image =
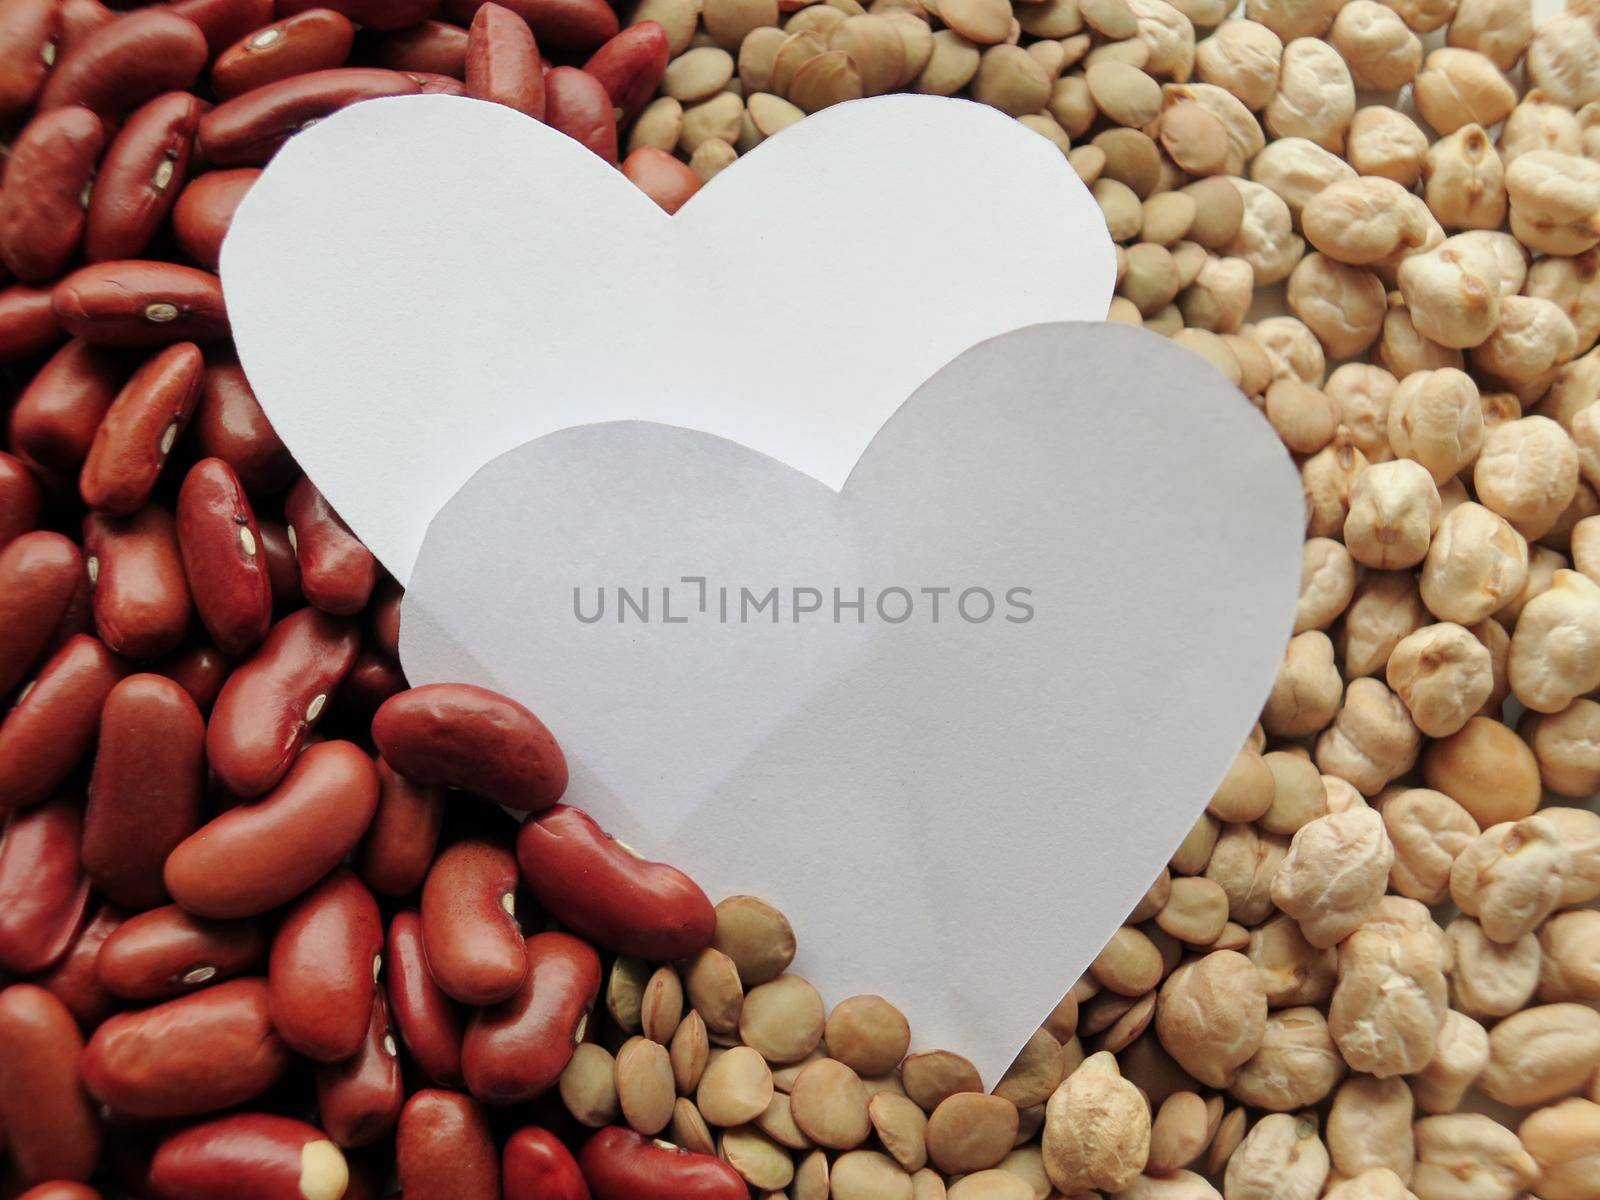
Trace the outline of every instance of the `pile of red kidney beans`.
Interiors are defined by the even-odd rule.
[[[567,767],[549,731],[520,704],[465,684],[408,689],[396,661],[399,590],[298,469],[266,421],[234,356],[215,263],[233,210],[272,153],[299,128],[359,99],[423,92],[468,93],[541,117],[615,162],[619,132],[655,90],[668,55],[661,28],[648,21],[622,32],[604,0],[386,0],[184,0],[119,13],[94,0],[0,0],[0,116],[10,139],[0,199],[0,362],[6,379],[0,480],[0,984],[0,1197],[339,1200],[403,1193],[407,1200],[722,1200],[748,1194],[730,1166],[620,1129],[581,1130],[550,1091],[588,1027],[608,954],[672,962],[710,944],[715,916],[706,896],[680,871],[637,859],[561,799]],[[669,210],[699,185],[670,155],[639,151],[623,170]]]

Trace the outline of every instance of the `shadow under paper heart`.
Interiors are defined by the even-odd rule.
[[[510,693],[535,708],[562,741],[574,769],[569,798],[644,853],[688,869],[713,897],[754,891],[786,910],[801,936],[799,968],[829,999],[880,991],[905,1008],[918,1043],[963,1051],[991,1083],[1141,895],[1194,821],[1258,714],[1289,635],[1298,587],[1303,518],[1297,476],[1272,431],[1237,390],[1188,352],[1149,332],[1115,325],[1042,325],[998,337],[967,351],[920,388],[880,430],[839,495],[784,465],[708,434],[637,422],[580,427],[530,442],[484,466],[432,522],[406,597],[400,651],[412,683],[465,679]]]

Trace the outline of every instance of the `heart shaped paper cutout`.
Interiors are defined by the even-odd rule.
[[[771,455],[837,489],[893,408],[944,363],[982,338],[1044,320],[1101,320],[1112,296],[1116,260],[1100,209],[1053,144],[988,106],[936,97],[892,96],[841,105],[800,122],[741,157],[670,218],[613,168],[569,138],[506,107],[440,95],[356,104],[296,137],[275,157],[237,212],[220,264],[234,337],[246,372],[274,427],[334,507],[403,583],[429,519],[481,464],[537,435],[588,422],[639,418],[706,430]]]
[[[569,798],[643,853],[687,868],[712,896],[754,892],[785,909],[800,933],[800,970],[832,1001],[877,991],[907,1011],[917,1045],[965,1052],[991,1085],[1131,908],[1195,820],[1254,722],[1275,675],[1295,612],[1304,517],[1297,475],[1276,436],[1238,391],[1185,349],[1125,325],[1055,325],[1018,330],[968,350],[915,392],[873,439],[840,495],[773,459],[705,433],[631,421],[549,434],[481,468],[431,522],[402,610],[401,658],[412,684],[465,679],[517,696],[549,722],[573,766]],[[936,623],[925,588],[949,588]],[[866,606],[834,612],[833,587],[848,605],[862,587]],[[777,622],[758,603],[777,586]],[[608,590],[604,619],[593,621],[599,587]]]

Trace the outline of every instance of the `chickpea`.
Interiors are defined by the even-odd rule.
[[[1575,257],[1543,257],[1526,272],[1526,294],[1555,303],[1574,325],[1580,346],[1591,346],[1600,335],[1600,248]],[[1585,357],[1592,372],[1600,368],[1600,356],[1591,350]]]
[[[1292,216],[1283,199],[1270,189],[1248,180],[1234,178],[1229,180],[1239,192],[1243,205],[1243,216],[1237,235],[1226,252],[1250,262],[1257,286],[1265,286],[1287,278],[1304,251],[1304,241],[1294,233]]]
[[[1357,1074],[1339,1085],[1329,1113],[1326,1138],[1333,1168],[1340,1176],[1353,1177],[1370,1170],[1388,1170],[1403,1181],[1410,1178],[1414,1164],[1414,1142],[1412,1128],[1414,1104],[1411,1092],[1404,1080],[1394,1077],[1383,1079]]]
[[[1207,811],[1219,820],[1229,822],[1254,821],[1264,814],[1272,804],[1275,794],[1274,776],[1260,754],[1247,747],[1238,753],[1207,806]]]
[[[1297,606],[1294,632],[1298,634],[1314,629],[1325,629],[1333,623],[1349,604],[1355,588],[1355,567],[1350,555],[1343,545],[1328,538],[1312,538],[1303,546],[1300,599]]]
[[[1387,422],[1389,444],[1398,456],[1417,461],[1428,470],[1436,484],[1445,483],[1478,455],[1484,436],[1480,397],[1475,383],[1461,371],[1445,368],[1436,371],[1416,372],[1401,380],[1390,403]]]
[[[1346,691],[1344,703],[1331,726],[1321,734],[1316,743],[1315,758],[1321,771],[1346,779],[1365,796],[1373,796],[1394,779],[1407,772],[1416,761],[1421,736],[1401,701],[1383,684],[1369,676],[1353,680]]]
[[[1447,42],[1451,46],[1475,50],[1485,55],[1501,70],[1509,72],[1521,58],[1533,36],[1534,26],[1531,0],[1460,0],[1447,32]]]
[[[1292,216],[1298,219],[1310,198],[1333,183],[1356,178],[1356,170],[1339,157],[1306,138],[1288,137],[1274,141],[1261,151],[1250,164],[1250,178],[1275,192],[1287,205]]]
[[[1559,904],[1563,889],[1563,875],[1570,870],[1571,859],[1554,825],[1536,815],[1517,821],[1490,826],[1458,856],[1451,872],[1451,897],[1463,912],[1475,916],[1487,937],[1501,943],[1512,943],[1535,929]]]
[[[1257,832],[1253,825],[1232,824],[1223,826],[1205,869],[1205,877],[1222,887],[1228,897],[1230,918],[1246,926],[1261,921],[1272,911],[1271,886],[1273,878],[1287,852],[1287,839]]]
[[[1499,140],[1500,157],[1507,167],[1518,157],[1535,150],[1548,150],[1568,155],[1582,155],[1582,133],[1576,114],[1562,105],[1551,103],[1538,88],[1526,94],[1504,123]]]
[[[1538,763],[1541,780],[1546,789],[1564,796],[1586,798],[1600,790],[1600,703],[1587,699],[1576,699],[1557,713],[1528,712],[1519,725],[1519,731],[1532,750]]]
[[[1440,619],[1468,626],[1488,616],[1521,591],[1528,572],[1527,541],[1502,517],[1479,504],[1466,502],[1444,517],[1429,547],[1421,575],[1420,592],[1427,609]]]
[[[1452,1114],[1427,1117],[1416,1124],[1417,1161],[1410,1185],[1418,1200],[1511,1200],[1533,1185],[1538,1176],[1538,1165],[1522,1146],[1515,1133],[1482,1114]]]
[[[1331,996],[1337,975],[1337,952],[1332,949],[1318,949],[1306,941],[1297,922],[1287,915],[1278,915],[1250,932],[1247,954],[1255,965],[1270,1009],[1321,1004]]]
[[[1414,84],[1414,100],[1425,121],[1441,134],[1447,135],[1470,123],[1486,127],[1500,124],[1516,105],[1516,93],[1507,79],[1487,56],[1472,50],[1445,46],[1430,53]]]
[[[1461,369],[1466,364],[1462,351],[1442,346],[1418,334],[1400,292],[1391,292],[1388,297],[1389,306],[1376,354],[1378,363],[1397,377],[1403,379],[1415,373],[1445,369]]]
[[[1340,0],[1246,0],[1245,11],[1247,17],[1268,26],[1280,37],[1287,40],[1299,37],[1320,37],[1329,29],[1340,6]]]
[[[1532,751],[1512,729],[1487,717],[1473,717],[1456,733],[1430,744],[1422,760],[1423,777],[1428,787],[1444,793],[1463,806],[1482,828],[1528,817],[1537,810],[1541,796],[1538,766]]]
[[[1548,150],[1533,150],[1518,157],[1507,167],[1506,178],[1512,233],[1527,246],[1550,254],[1573,255],[1585,252],[1600,243],[1600,164],[1580,156]]]
[[[1442,738],[1459,731],[1489,697],[1493,681],[1489,650],[1460,624],[1445,622],[1420,629],[1404,638],[1392,652],[1386,668],[1386,680],[1404,703],[1420,731],[1430,738]]]
[[[1416,332],[1441,345],[1458,349],[1479,345],[1492,334],[1498,321],[1500,307],[1498,262],[1488,248],[1474,239],[1448,238],[1433,249],[1408,256],[1400,265],[1397,278]]]
[[[1264,110],[1265,127],[1276,137],[1304,137],[1333,152],[1342,151],[1346,132],[1356,109],[1355,87],[1345,60],[1336,48],[1315,37],[1300,37],[1288,43],[1284,49],[1276,92]]]
[[[1396,90],[1412,82],[1422,62],[1422,43],[1393,10],[1372,0],[1352,0],[1340,9],[1329,34],[1329,42],[1350,65],[1350,72],[1357,86],[1369,90]]]
[[[1316,1117],[1310,1114],[1295,1116],[1285,1112],[1275,1112],[1263,1118],[1249,1131],[1228,1161],[1224,1183],[1225,1195],[1232,1200],[1318,1200],[1330,1170],[1329,1152],[1318,1135]]]
[[[1433,1059],[1421,1070],[1408,1078],[1418,1109],[1431,1114],[1453,1113],[1458,1109],[1466,1092],[1481,1074],[1488,1061],[1488,1036],[1484,1026],[1453,1009],[1447,1012]]]
[[[1476,124],[1466,124],[1428,148],[1422,170],[1425,199],[1430,210],[1445,228],[1497,230],[1504,220],[1508,204],[1502,160],[1482,127]]]
[[[1386,178],[1408,189],[1415,185],[1422,176],[1429,139],[1410,117],[1391,108],[1375,105],[1357,109],[1347,133],[1345,157],[1359,175]]]
[[[1300,922],[1302,934],[1311,945],[1322,949],[1334,946],[1368,919],[1383,896],[1394,852],[1378,812],[1368,809],[1319,817],[1295,832],[1289,852],[1272,881],[1272,898],[1277,907]]]
[[[1406,458],[1375,464],[1357,476],[1350,492],[1350,504],[1343,531],[1345,543],[1353,559],[1366,566],[1384,570],[1399,570],[1415,566],[1424,559],[1432,536],[1441,521],[1439,493],[1432,477],[1423,466]]]
[[[1292,316],[1269,317],[1241,330],[1263,349],[1271,362],[1274,378],[1292,378],[1320,388],[1326,376],[1326,356],[1319,340],[1303,322]]]
[[[1531,932],[1505,945],[1490,940],[1477,922],[1467,917],[1458,917],[1446,927],[1446,934],[1452,943],[1454,962],[1449,981],[1452,1007],[1474,1018],[1501,1017],[1521,1009],[1531,999],[1538,984],[1541,954],[1539,941]]]
[[[1340,263],[1320,253],[1312,253],[1301,259],[1290,275],[1287,296],[1289,307],[1315,334],[1329,356],[1341,358],[1358,355],[1374,342],[1380,333],[1387,309],[1384,285],[1377,276],[1362,268]]]
[[[1155,1018],[1156,1032],[1162,1046],[1193,1078],[1214,1087],[1225,1087],[1232,1081],[1237,1070],[1259,1050],[1266,1030],[1267,1000],[1251,960],[1233,951],[1216,951],[1174,971],[1160,989]]]
[[[1276,88],[1283,51],[1283,42],[1271,29],[1255,20],[1234,19],[1223,22],[1210,36],[1197,43],[1195,59],[1197,77],[1203,82],[1221,87],[1236,97],[1250,109],[1259,111],[1270,101]]]
[[[1546,1003],[1573,1001],[1592,1003],[1600,999],[1600,910],[1579,909],[1557,914],[1547,921],[1539,932],[1540,955],[1538,997]]]
[[[1590,809],[1551,804],[1540,811],[1540,817],[1555,827],[1570,860],[1567,870],[1563,873],[1563,890],[1560,901],[1562,906],[1587,903],[1600,897],[1600,814]]]
[[[1155,76],[1179,82],[1188,80],[1193,72],[1196,46],[1194,24],[1186,14],[1163,0],[1127,0],[1136,20],[1138,38],[1149,51],[1148,69]]]
[[[1526,384],[1536,380],[1571,359],[1577,350],[1576,331],[1567,316],[1554,303],[1533,297],[1511,296],[1501,300],[1500,318],[1495,330],[1474,352],[1474,364],[1511,384]]]
[[[1572,438],[1554,421],[1540,415],[1507,421],[1487,433],[1474,469],[1473,483],[1481,503],[1508,520],[1527,539],[1537,539],[1549,531],[1574,498],[1579,476],[1579,454]]]
[[[1121,1076],[1116,1059],[1106,1051],[1090,1056],[1060,1084],[1048,1101],[1042,1135],[1043,1165],[1051,1183],[1064,1192],[1073,1193],[1095,1188],[1114,1193],[1124,1190],[1143,1170],[1149,1153],[1151,1117],[1140,1090]]]
[[[1396,893],[1434,906],[1449,898],[1449,876],[1455,860],[1480,833],[1480,827],[1467,810],[1449,796],[1429,788],[1409,788],[1387,793],[1378,806],[1395,853],[1389,883]]]
[[[1260,1049],[1236,1074],[1228,1092],[1242,1103],[1275,1112],[1285,1112],[1322,1102],[1342,1080],[1347,1069],[1329,1032],[1328,1022],[1321,1011],[1313,1007],[1286,1008],[1269,1013]]]
[[[1317,249],[1339,261],[1359,266],[1380,263],[1401,251],[1411,251],[1425,244],[1435,224],[1425,204],[1395,181],[1374,175],[1333,183],[1308,201],[1301,217],[1306,239]]]
[[[1456,9],[1457,0],[1385,0],[1401,17],[1410,28],[1419,33],[1426,33],[1438,29],[1450,20]]]
[[[1323,1194],[1328,1200],[1416,1200],[1403,1179],[1394,1172],[1386,1168],[1372,1168],[1334,1184]]]
[[[1291,738],[1303,737],[1325,728],[1332,720],[1342,696],[1343,684],[1334,662],[1333,646],[1327,635],[1319,631],[1307,631],[1291,638],[1262,714],[1262,724],[1275,736]]]
[[[1382,671],[1395,647],[1403,637],[1430,622],[1430,616],[1421,599],[1415,578],[1408,572],[1386,572],[1370,571],[1360,582],[1338,633],[1338,647],[1342,653],[1345,677],[1352,679]]]
[[[1477,229],[1468,231],[1457,236],[1486,246],[1496,258],[1501,298],[1518,294],[1528,274],[1528,261],[1524,250],[1514,237],[1502,231]]]
[[[1538,1192],[1543,1200],[1584,1200],[1600,1194],[1600,1104],[1581,1098],[1573,1097],[1532,1113],[1518,1128],[1518,1139],[1539,1166]]]
[[[1383,898],[1373,919],[1352,934],[1339,947],[1339,973],[1329,1012],[1329,1029],[1350,1068],[1384,1078],[1419,1071],[1433,1055],[1448,1006],[1443,937],[1424,907],[1417,901],[1391,896]]]
[[[1335,369],[1328,377],[1323,391],[1337,406],[1339,424],[1344,426],[1350,439],[1370,463],[1375,464],[1394,458],[1388,441],[1387,424],[1389,406],[1398,383],[1394,376],[1380,367],[1363,363],[1346,363]]]
[[[1553,1101],[1582,1087],[1600,1065],[1600,1011],[1575,1003],[1557,1003],[1526,1009],[1502,1020],[1489,1032],[1489,1060],[1478,1085],[1491,1098],[1514,1107],[1528,1107]]]

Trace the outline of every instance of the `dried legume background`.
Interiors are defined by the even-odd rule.
[[[1596,1200],[1600,1183],[1600,449],[1600,2],[1577,0],[1536,24],[1529,0],[1213,0],[645,0],[619,16],[601,1],[187,0],[117,13],[92,0],[0,0],[0,117],[9,132],[0,207],[0,347],[7,417],[0,476],[0,746],[0,1195],[59,1200],[114,1196],[458,1199],[789,1196],[796,1200],[1041,1200],[1059,1196],[1250,1200]],[[1112,319],[1143,324],[1187,345],[1256,402],[1301,467],[1309,519],[1296,631],[1258,726],[1165,873],[990,1095],[958,1050],[921,1047],[890,997],[823,997],[788,968],[796,935],[775,907],[749,896],[711,904],[680,871],[635,859],[558,798],[566,776],[552,738],[519,704],[465,687],[406,690],[395,657],[399,594],[276,441],[232,356],[214,263],[234,206],[287,135],[345,103],[420,90],[474,94],[538,116],[604,155],[669,211],[764,138],[828,104],[899,89],[974,97],[1052,140],[1093,191],[1121,250]],[[465,793],[537,814],[524,827]]]

